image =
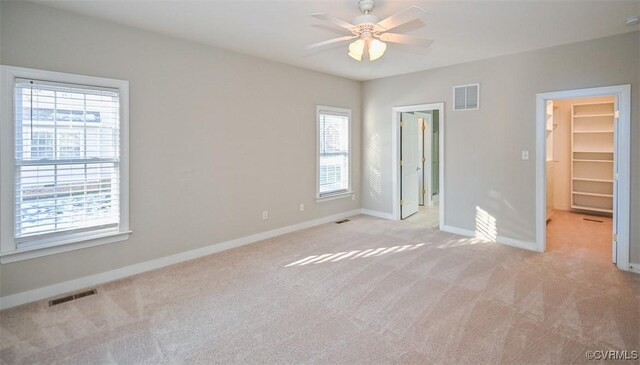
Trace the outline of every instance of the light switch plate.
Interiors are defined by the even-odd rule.
[[[521,156],[522,160],[529,160],[529,151],[522,151]]]

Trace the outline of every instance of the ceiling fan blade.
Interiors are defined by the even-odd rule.
[[[322,13],[315,13],[310,15],[314,17],[332,24],[336,26],[350,30],[356,26],[352,24],[337,18],[335,18],[326,14]]]
[[[412,6],[387,18],[377,23],[376,26],[378,28],[383,28],[380,30],[390,30],[401,25],[419,18],[425,13],[425,10],[420,7],[416,6]]]
[[[346,36],[335,38],[320,42],[309,45],[305,47],[308,50],[329,45],[334,43],[346,41],[352,39],[357,38],[357,36]]]
[[[421,37],[407,35],[394,33],[382,33],[379,38],[382,41],[401,44],[413,45],[427,47],[433,43],[433,40]]]

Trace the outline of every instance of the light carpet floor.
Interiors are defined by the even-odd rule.
[[[388,221],[359,215],[347,223],[323,225],[100,286],[98,294],[49,308],[44,301],[0,312],[0,360],[5,364],[36,363],[90,364],[237,363],[299,364],[304,363],[347,364],[417,363],[485,364],[586,363],[585,350],[640,350],[640,275],[621,272],[604,260],[588,254],[573,256],[564,252],[537,253],[450,234],[409,222]]]
[[[425,227],[434,228],[438,228],[439,224],[439,204],[435,204],[432,206],[425,205],[423,206],[419,206],[418,212],[404,220],[407,222],[419,224]]]
[[[551,221],[547,225],[547,250],[551,252],[557,252],[573,256],[580,257],[585,256],[594,259],[600,259],[606,262],[612,262],[612,229],[613,229],[611,217],[589,215],[562,210],[554,210]]]

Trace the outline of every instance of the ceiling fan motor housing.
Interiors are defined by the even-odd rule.
[[[362,25],[369,25],[369,23],[372,27],[374,24],[378,23],[379,19],[375,16],[370,14],[365,14],[357,17],[353,19],[352,24],[355,24],[359,26]]]
[[[354,34],[359,35],[365,33],[374,33],[374,28],[375,24],[379,22],[379,18],[371,14],[371,13],[375,6],[375,0],[359,0],[359,8],[363,14],[353,19],[352,24],[356,24],[356,28],[353,30]]]
[[[360,10],[363,14],[367,14],[371,13],[375,6],[375,1],[373,0],[360,0],[358,5]]]

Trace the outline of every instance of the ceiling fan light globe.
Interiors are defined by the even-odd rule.
[[[358,39],[350,44],[349,47],[349,51],[348,55],[354,59],[358,61],[361,61],[364,50],[365,44],[364,40],[360,39]]]
[[[352,58],[358,61],[361,61],[362,57],[362,54],[356,54],[352,52],[349,52],[348,55]]]
[[[373,61],[379,58],[383,55],[386,50],[387,46],[384,42],[382,42],[377,39],[374,39],[369,42],[369,48],[368,46],[369,54],[369,58],[372,62]]]

